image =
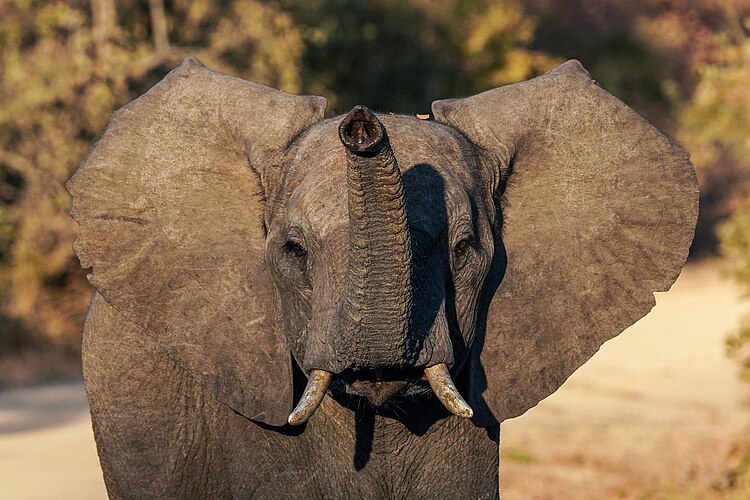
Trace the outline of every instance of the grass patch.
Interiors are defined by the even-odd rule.
[[[526,464],[535,463],[537,460],[535,456],[530,452],[517,448],[511,448],[505,451],[504,456],[507,460],[518,463]]]

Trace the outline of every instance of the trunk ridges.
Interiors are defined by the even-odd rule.
[[[350,234],[349,263],[347,294],[347,312],[350,325],[352,360],[361,368],[407,364],[416,354],[407,352],[407,343],[411,303],[411,250],[401,174],[384,130],[383,137],[377,144],[378,150],[374,155],[347,151],[348,164],[347,173],[349,193]]]

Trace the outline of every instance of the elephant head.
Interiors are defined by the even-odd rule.
[[[359,105],[344,116],[324,120],[325,98],[293,95],[208,70],[190,58],[146,94],[118,111],[69,185],[79,232],[75,248],[92,284],[111,306],[157,341],[170,356],[214,396],[248,418],[271,425],[298,424],[310,417],[324,395],[365,398],[376,406],[399,397],[430,397],[433,391],[449,410],[486,426],[520,414],[551,393],[604,343],[646,314],[654,306],[653,292],[670,288],[686,259],[697,216],[696,178],[686,152],[617,99],[598,87],[578,61],[570,61],[538,78],[461,99],[434,102],[435,121],[374,113]],[[309,380],[294,412],[293,373],[297,366]]]

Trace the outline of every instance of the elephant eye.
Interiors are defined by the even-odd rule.
[[[467,238],[460,240],[455,246],[454,249],[454,253],[459,257],[463,255],[469,247],[470,245],[470,240]]]
[[[306,251],[298,241],[289,240],[284,244],[284,249],[288,254],[293,255],[299,258],[304,258],[307,253]]]

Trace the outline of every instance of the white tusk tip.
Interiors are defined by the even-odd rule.
[[[447,364],[441,363],[425,369],[425,375],[433,391],[442,404],[452,413],[460,417],[467,418],[473,417],[473,410],[462,397],[456,388],[450,375]]]
[[[310,373],[307,385],[301,398],[296,407],[288,417],[287,422],[292,426],[300,425],[307,421],[317,409],[322,401],[333,378],[332,373],[317,369],[313,369]]]

